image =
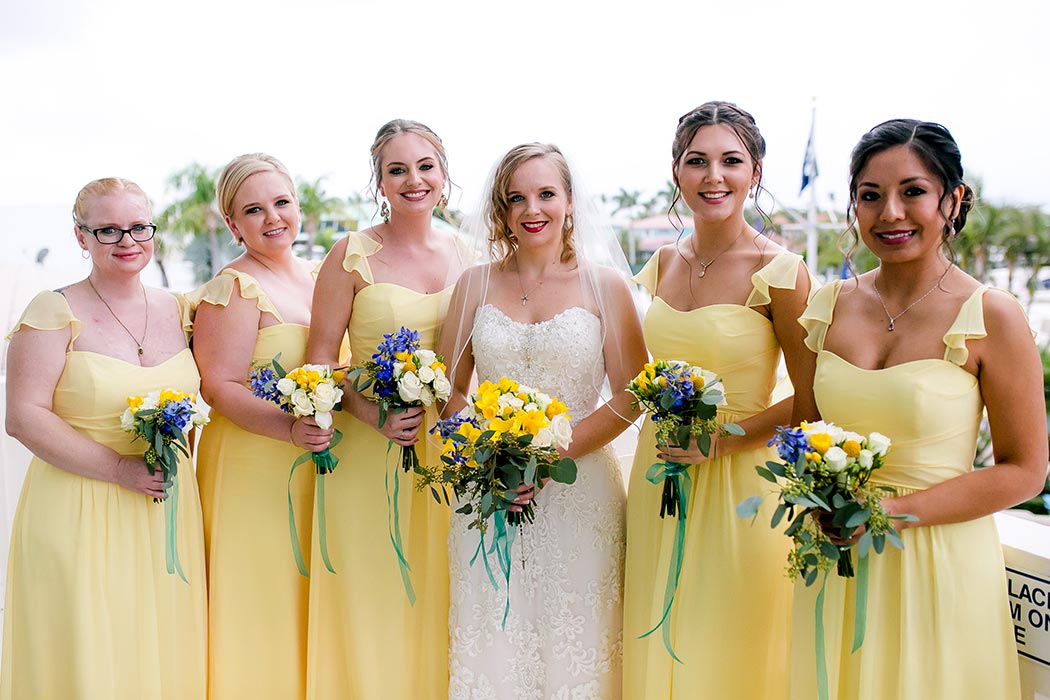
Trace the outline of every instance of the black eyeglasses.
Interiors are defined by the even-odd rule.
[[[140,242],[149,241],[154,237],[157,227],[151,224],[147,225],[136,225],[128,229],[123,229],[116,227],[106,227],[95,229],[90,229],[85,226],[78,224],[78,227],[82,230],[90,233],[102,244],[111,245],[119,243],[123,238],[125,234],[129,234],[133,241]]]

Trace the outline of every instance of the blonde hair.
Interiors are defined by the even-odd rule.
[[[389,142],[395,137],[402,134],[414,134],[427,140],[434,148],[437,154],[439,164],[446,181],[449,181],[447,155],[442,141],[433,130],[418,121],[402,119],[394,119],[383,125],[378,131],[371,148],[372,174],[375,190],[373,196],[378,200],[378,189],[381,184],[383,163],[382,158],[383,151]]]
[[[573,189],[571,172],[567,161],[556,145],[535,142],[520,145],[510,150],[502,159],[495,171],[491,193],[486,208],[486,216],[490,227],[489,244],[493,259],[499,259],[501,268],[516,250],[517,241],[507,222],[509,207],[508,193],[511,178],[521,165],[535,158],[545,158],[554,164],[561,178],[567,197],[572,201]],[[567,262],[575,257],[575,248],[572,236],[573,228],[571,215],[567,215],[563,226],[561,262]]]
[[[223,168],[216,185],[216,197],[220,212],[225,217],[232,217],[233,211],[233,201],[240,188],[249,177],[260,172],[275,172],[282,176],[289,187],[291,196],[297,200],[296,188],[288,170],[279,160],[265,153],[253,153],[242,155],[232,160]]]
[[[150,200],[142,189],[135,183],[127,179],[110,177],[94,180],[85,185],[77,194],[72,211],[74,222],[79,225],[84,225],[83,223],[90,207],[90,201],[98,197],[124,192],[140,196],[145,204],[148,217],[152,219],[152,208]]]

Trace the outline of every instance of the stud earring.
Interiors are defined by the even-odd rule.
[[[380,214],[384,221],[384,223],[389,223],[390,219],[390,212],[387,201],[384,200],[381,206]]]

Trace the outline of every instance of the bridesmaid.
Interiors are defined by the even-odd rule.
[[[961,234],[974,193],[964,184],[960,152],[949,131],[939,124],[901,119],[881,123],[863,136],[851,154],[850,205],[861,240],[881,262],[876,269],[850,281],[837,281],[817,292],[800,322],[808,329],[806,361],[815,371],[813,382],[797,383],[796,419],[823,419],[856,433],[882,432],[893,440],[884,465],[871,480],[897,489],[897,495],[882,500],[887,513],[916,515],[915,522],[901,522],[904,551],[890,547],[871,558],[866,636],[862,647],[852,654],[855,579],[827,578],[825,620],[829,696],[838,700],[896,698],[1020,698],[1017,653],[1012,632],[1003,557],[992,514],[1039,493],[1047,475],[1047,439],[1040,359],[1023,311],[1009,294],[985,287],[952,263],[951,241]],[[800,587],[794,602],[791,698],[817,698],[813,611],[817,587]],[[994,446],[995,467],[973,470],[978,425],[986,408]]]
[[[310,262],[296,258],[291,247],[300,227],[300,213],[293,182],[284,165],[270,155],[258,153],[240,156],[226,165],[217,184],[218,205],[229,229],[245,251],[190,297],[195,308],[193,349],[202,377],[202,393],[214,410],[199,444],[198,466],[207,550],[210,600],[209,697],[213,700],[244,698],[299,698],[305,695],[309,579],[299,575],[289,542],[288,495],[290,491],[300,538],[309,543],[314,479],[310,468],[299,469],[290,485],[287,478],[292,463],[304,452],[326,448],[333,432],[319,428],[311,417],[298,419],[253,395],[246,382],[254,363],[266,363],[278,355],[286,370],[304,363],[313,288]]]
[[[439,698],[447,695],[448,603],[447,508],[404,483],[398,499],[403,546],[417,600],[410,606],[388,530],[387,475],[395,466],[399,448],[417,444],[434,421],[433,411],[414,409],[389,415],[383,426],[378,428],[378,407],[371,399],[346,385],[342,414],[336,414],[336,423],[345,437],[333,451],[341,461],[335,472],[326,479],[327,503],[340,506],[327,508],[327,542],[335,574],[315,565],[311,581],[308,697],[319,699],[366,698]],[[452,284],[463,268],[453,237],[432,228],[433,209],[448,202],[442,192],[448,182],[446,153],[441,141],[427,126],[410,120],[394,120],[381,127],[372,146],[372,167],[378,195],[383,197],[381,224],[338,241],[322,265],[315,293],[315,315],[307,351],[310,362],[336,364],[340,340],[349,328],[352,357],[360,364],[372,355],[385,335],[405,326],[421,333],[423,347],[434,349],[449,302]],[[415,448],[426,463],[425,440]]]
[[[206,682],[206,594],[200,502],[190,460],[182,459],[178,472],[177,551],[188,583],[166,571],[164,507],[152,499],[164,497],[165,487],[160,470],[150,476],[142,456],[146,448],[121,430],[121,416],[128,407],[127,397],[167,388],[197,394],[200,379],[187,344],[188,317],[177,296],[141,285],[140,274],[152,258],[155,232],[148,199],[136,183],[109,177],[89,183],[78,193],[73,211],[75,238],[92,264],[88,278],[53,292],[43,291],[33,299],[10,335],[7,380],[7,431],[33,452],[13,524],[7,577],[0,693],[2,699],[59,698],[146,700],[204,699]]]
[[[716,439],[709,460],[692,444],[685,450],[657,446],[651,420],[643,427],[629,485],[624,644],[625,698],[781,698],[787,683],[787,649],[791,585],[782,573],[788,544],[784,535],[737,518],[735,506],[747,496],[765,490],[753,467],[776,455],[766,445],[776,426],[789,422],[791,398],[770,405],[782,349],[791,379],[800,382],[802,337],[797,321],[806,303],[811,281],[801,259],[754,230],[744,219],[744,203],[760,189],[765,143],[751,115],[729,102],[708,102],[680,118],[672,148],[673,180],[693,214],[694,234],[658,251],[636,278],[654,297],[643,326],[648,349],[654,358],[684,360],[715,372],[724,382],[728,405],[718,410],[719,421],[738,423],[747,434]],[[644,478],[651,463],[663,460],[692,465],[681,579],[669,616],[671,646],[683,663],[675,662],[664,647],[659,630],[644,639],[637,638],[661,620],[677,520],[659,518],[661,489]],[[768,513],[761,513],[757,520],[768,523]]]

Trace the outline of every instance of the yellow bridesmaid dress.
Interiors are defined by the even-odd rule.
[[[116,484],[75,475],[34,457],[29,465],[13,523],[5,600],[0,698],[4,700],[200,700],[206,696],[206,590],[200,503],[190,459],[181,460],[178,473],[177,550],[188,583],[166,571],[164,506]],[[189,348],[158,365],[146,368],[97,353],[69,349],[53,398],[53,411],[79,433],[126,456],[142,456],[146,446],[120,429],[127,398],[166,387],[197,394],[200,378]],[[41,292],[31,302],[11,334],[26,327],[46,331],[71,330],[70,349],[83,327],[59,292]]]
[[[767,527],[774,504],[770,498],[754,525],[738,517],[734,508],[747,497],[769,491],[753,467],[777,456],[767,447],[714,459],[689,469],[692,479],[681,577],[670,617],[672,646],[682,663],[677,663],[668,655],[659,630],[644,639],[637,638],[660,620],[677,519],[659,517],[662,486],[648,483],[645,472],[658,459],[653,425],[648,418],[640,434],[628,490],[624,631],[624,697],[631,700],[717,698],[749,700],[783,698],[786,693],[791,585],[783,573],[789,539]],[[682,313],[656,296],[660,254],[655,254],[635,279],[655,296],[643,324],[648,351],[654,358],[683,360],[715,372],[724,383],[728,405],[718,410],[719,422],[739,422],[769,407],[781,354],[771,321],[754,308],[770,303],[769,288],[794,289],[801,257],[783,252],[751,276],[753,288],[744,305],[714,304]]]
[[[327,544],[335,574],[330,573],[322,564],[315,530],[310,595],[308,697],[312,700],[372,700],[378,698],[425,700],[447,698],[449,571],[447,561],[448,507],[435,502],[429,492],[415,491],[412,476],[400,472],[399,507],[403,547],[417,599],[413,607],[409,604],[389,534],[386,481],[389,475],[391,496],[400,450],[374,429],[344,412],[335,413],[336,425],[343,433],[343,441],[332,451],[341,459],[334,473],[326,477]],[[360,363],[370,358],[385,335],[405,326],[420,333],[422,346],[434,350],[451,295],[451,287],[434,294],[423,294],[391,283],[375,283],[367,258],[382,247],[361,233],[350,233],[343,265],[345,272],[357,271],[368,285],[354,296],[349,332],[353,362]],[[439,456],[423,438],[415,447],[422,463],[436,464]],[[419,433],[422,439],[434,423],[434,412],[429,410]]]
[[[1017,652],[1012,632],[1002,551],[993,518],[988,516],[961,523],[918,527],[903,531],[904,551],[888,546],[881,555],[871,554],[866,633],[862,648],[851,654],[856,586],[855,579],[827,578],[824,619],[831,700],[922,700],[936,698],[959,700],[1012,700],[1020,697]],[[882,432],[893,440],[884,465],[871,481],[895,487],[901,495],[917,491],[971,471],[983,405],[977,378],[962,368],[969,356],[965,340],[985,337],[982,301],[987,288],[979,288],[964,304],[944,337],[944,358],[922,359],[874,371],[858,368],[822,347],[842,281],[819,290],[800,321],[808,330],[807,346],[817,354],[815,397],[823,419],[858,433]],[[800,700],[817,698],[814,646],[814,605],[819,583],[807,588],[799,583],[794,594],[791,697]]]
[[[214,409],[200,439],[197,472],[203,509],[209,584],[209,699],[214,700],[267,699],[288,700],[305,696],[309,579],[299,574],[292,552],[288,524],[288,494],[290,490],[304,557],[309,562],[314,473],[307,465],[297,470],[289,486],[289,468],[304,450],[290,444],[244,430]],[[280,363],[287,371],[304,363],[308,326],[284,322],[275,306],[252,275],[227,268],[188,297],[196,310],[201,303],[226,307],[234,294],[254,302],[262,314],[268,314],[279,323],[259,329],[251,359],[264,364],[280,354]]]

